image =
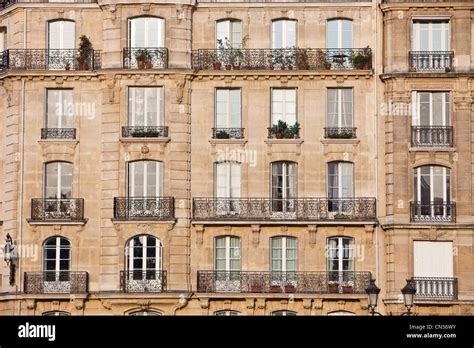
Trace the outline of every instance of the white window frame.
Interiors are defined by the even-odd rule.
[[[146,16],[139,16],[141,17],[130,18],[128,21],[128,28],[129,32],[128,41],[129,48],[160,48],[165,47],[165,21],[162,17]],[[136,23],[141,20],[145,21],[144,22],[144,46],[136,46]],[[157,40],[158,44],[157,46],[150,46],[150,42],[151,38],[149,37],[151,28],[151,21],[156,21],[157,23],[158,36]]]
[[[164,125],[164,88],[161,86],[153,87],[131,86],[128,89],[128,125],[133,127],[162,126]],[[137,117],[137,107],[138,109],[137,92],[142,89],[144,94],[143,107],[143,124],[138,124]],[[152,108],[156,108],[156,119],[152,123],[156,124],[148,124],[148,119],[147,115],[149,111],[154,109]],[[148,98],[150,93],[156,93],[156,105],[151,104],[150,106],[148,102]]]
[[[280,274],[294,273],[298,271],[298,240],[296,237],[280,236],[270,238],[270,271],[273,273],[282,273]],[[281,240],[281,255],[282,255],[281,259],[273,259],[273,250],[278,250],[279,248],[274,248],[274,241]],[[295,244],[296,255],[294,259],[291,259],[288,255],[289,248],[287,243],[289,239],[294,240]],[[294,261],[295,265],[295,270],[288,270],[287,265],[287,261]],[[281,265],[281,270],[273,269],[273,261],[279,261]]]
[[[416,195],[415,196],[415,202],[421,202],[421,170],[424,167],[430,167],[430,203],[435,202],[433,201],[434,195],[434,189],[435,185],[434,180],[435,176],[434,171],[435,168],[441,168],[443,171],[442,175],[443,193],[443,203],[451,202],[451,197],[448,197],[447,190],[448,186],[447,185],[447,178],[450,177],[450,169],[442,166],[427,165],[429,166],[422,166],[415,168],[415,174],[416,178],[415,179],[417,184],[415,190]],[[449,190],[451,193],[451,186]]]
[[[329,115],[329,107],[330,103],[329,96],[332,91],[337,91],[336,97],[336,101],[337,107],[336,106],[337,121],[337,128],[348,127],[353,127],[354,121],[354,107],[353,88],[327,88],[327,94],[326,121],[328,127],[336,127],[330,124]],[[343,102],[342,100],[343,92],[350,89],[351,93],[351,101],[350,99],[351,104],[350,115],[351,115],[350,120],[350,125],[342,125],[343,117]]]
[[[163,162],[151,160],[140,160],[136,161],[128,162],[127,165],[128,170],[127,171],[128,180],[127,195],[131,198],[135,197],[135,191],[137,188],[135,185],[135,173],[137,165],[143,164],[143,196],[139,197],[151,197],[149,198],[161,197],[163,196],[164,186],[164,166]],[[157,189],[156,195],[152,196],[148,196],[148,170],[151,165],[156,165],[156,180],[155,184]]]
[[[344,272],[355,272],[355,241],[353,237],[341,236],[336,237],[329,237],[327,240],[327,272],[337,272],[339,273]],[[331,250],[333,250],[331,247],[331,241],[337,240],[337,250],[335,250],[336,258],[332,258]],[[349,257],[345,258],[344,249],[344,243],[343,245],[344,240],[349,240],[348,256]],[[353,269],[344,269],[344,260],[352,261]],[[337,270],[331,270],[330,265],[332,260],[337,260],[338,264]]]
[[[241,88],[217,88],[215,95],[215,122],[216,128],[237,128],[241,128],[242,119],[241,115],[242,113],[241,92]],[[232,93],[238,93],[239,109],[239,124],[232,124]],[[226,108],[225,114],[218,114],[218,106],[219,102],[225,104]],[[219,116],[220,115],[225,118],[225,123],[224,127],[222,127],[218,124]],[[222,97],[222,102],[218,99]]]
[[[63,49],[75,49],[75,22],[70,20],[54,20],[48,22],[48,35],[47,39],[48,45],[48,49],[52,50]],[[59,47],[51,47],[51,36],[54,31],[52,30],[55,25],[59,26],[58,30],[59,36]],[[65,31],[67,22],[67,25],[72,25],[73,41],[71,42],[66,42]]]
[[[441,36],[441,45],[442,49],[440,51],[450,51],[450,37],[451,33],[450,26],[450,20],[447,18],[432,18],[420,19],[414,18],[411,23],[412,33],[412,51],[433,51],[433,35],[434,33],[433,24],[438,23],[442,23]],[[428,24],[428,50],[421,50],[421,40],[420,36],[421,28],[420,24]],[[447,40],[445,33],[447,30]]]
[[[71,107],[74,111],[74,90],[69,88],[70,89],[63,89],[47,88],[46,91],[46,107],[45,128],[74,128],[73,124],[74,120],[73,115],[69,115],[67,108]],[[49,106],[50,102],[50,98],[52,98],[52,93],[58,93],[58,104],[54,110],[50,110]],[[57,121],[57,126],[50,126],[51,116],[56,117]],[[70,102],[72,105],[65,105],[65,102]],[[70,100],[68,100],[67,94],[70,94]],[[70,121],[67,120],[68,117],[72,117]],[[67,127],[63,127],[64,123]],[[54,115],[58,113],[59,111],[59,115]]]
[[[73,179],[74,171],[73,164],[68,162],[54,161],[45,163],[44,172],[45,181],[44,182],[44,197],[54,199],[61,199],[61,193],[63,188],[65,189],[69,188],[70,190],[69,194],[72,198],[73,188]],[[48,185],[52,179],[48,176],[48,167],[53,165],[57,165],[57,176],[56,181],[54,186],[48,186]],[[66,166],[70,168],[71,183],[71,187],[64,187],[62,183],[62,172],[66,170]],[[56,188],[56,197],[47,197],[48,187]]]
[[[352,49],[353,45],[353,21],[349,19],[343,18],[335,18],[331,19],[328,19],[326,25],[326,33],[327,43],[326,47],[334,49]],[[347,22],[351,24],[351,47],[343,47],[343,22]],[[330,47],[329,42],[329,23],[337,23],[337,41],[336,46],[338,47]]]
[[[450,119],[451,114],[450,110],[451,106],[451,97],[449,92],[443,91],[412,91],[412,101],[415,101],[412,104],[413,117],[412,118],[412,126],[449,126],[451,121]],[[433,95],[441,92],[442,96],[442,125],[433,125],[433,112],[434,108],[433,101]],[[429,94],[429,125],[421,125],[421,94]]]
[[[214,314],[216,316],[236,316],[240,315],[240,312],[233,310],[218,310],[220,311],[215,311]]]
[[[336,161],[334,162],[328,162],[327,167],[327,190],[329,199],[333,199],[354,198],[354,165],[352,162]],[[351,195],[347,197],[343,196],[344,187],[342,186],[343,180],[343,173],[342,166],[345,165],[351,166],[351,168]],[[337,184],[338,182],[337,189],[337,197],[330,197],[331,187],[329,186],[331,182],[330,177],[330,172],[329,167],[332,165],[337,165]]]
[[[214,238],[214,267],[215,271],[222,272],[241,272],[241,238],[234,236],[219,236]],[[217,256],[217,248],[218,250],[217,241],[221,238],[225,240],[225,247],[224,245],[225,254],[224,258],[225,262],[225,269],[218,269],[217,262],[218,261]],[[231,259],[235,260],[239,259],[239,269],[231,269]],[[238,248],[231,248],[231,239],[238,240]],[[232,257],[231,253],[233,249],[239,250],[238,257]]]
[[[54,272],[58,275],[55,276],[58,277],[60,272],[70,271],[71,267],[71,245],[70,241],[63,237],[59,236],[54,236],[56,237],[51,237],[46,240],[43,245],[43,271],[48,272]],[[47,261],[53,260],[47,258],[47,249],[55,249],[55,259],[54,257],[55,265],[55,269],[53,270],[47,269]],[[66,249],[68,250],[68,258],[61,259],[61,250]],[[67,260],[69,267],[66,269],[61,269],[61,265],[60,261]],[[48,247],[47,242],[52,239],[55,239],[55,244],[54,248]],[[64,240],[68,242],[68,246],[61,246],[61,241]],[[58,280],[60,279],[55,279]]]
[[[241,164],[237,162],[215,162],[215,180],[214,178],[215,185],[214,190],[216,198],[240,198],[242,185],[241,184]],[[219,174],[220,168],[224,168],[221,170],[225,171],[225,177],[226,183],[224,189],[226,191],[224,196],[219,195],[218,192],[221,188],[218,186],[219,180]],[[232,194],[236,191],[233,190],[238,190],[238,194]],[[233,181],[237,180],[237,182]]]
[[[295,47],[297,46],[297,21],[293,19],[277,19],[272,21],[272,49],[285,49]],[[282,31],[281,36],[282,34],[281,40],[282,44],[281,47],[277,47],[275,38],[276,36],[276,32],[275,27],[278,22],[282,22]],[[295,40],[294,44],[288,43],[289,31],[289,23],[293,23],[291,24],[294,25],[294,32]]]
[[[139,235],[133,237],[127,242],[126,249],[126,272],[132,273],[137,270],[146,273],[146,271],[153,271],[160,272],[162,269],[162,259],[163,245],[160,239],[150,235]],[[155,269],[147,268],[148,250],[151,249],[147,247],[148,238],[153,238],[155,241]],[[142,242],[142,257],[141,255],[142,267],[140,268],[135,268],[134,265],[135,256],[134,258],[135,238],[140,238]]]
[[[285,122],[289,125],[293,125],[294,123],[298,121],[297,108],[298,103],[297,102],[297,88],[271,88],[271,125],[275,125],[278,124],[278,121],[281,120]],[[282,103],[282,110],[281,117],[277,117],[275,113],[275,103]],[[287,103],[294,103],[294,113],[287,113]],[[277,91],[285,92],[282,95],[282,100],[276,100],[275,95],[276,90]],[[289,93],[294,94],[294,98],[289,97]],[[294,122],[292,119],[294,116]]]
[[[242,21],[235,19],[224,19],[216,21],[215,42],[216,48],[220,47],[218,46],[218,40],[222,40],[223,44],[225,44],[225,38],[227,38],[231,44],[232,48],[241,48],[242,44]],[[220,37],[219,32],[219,26],[223,26],[225,33],[223,37]]]
[[[285,310],[276,310],[278,311],[273,311],[271,314],[271,316],[297,316],[297,313],[293,311]]]

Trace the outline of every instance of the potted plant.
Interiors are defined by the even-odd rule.
[[[308,50],[306,49],[297,49],[296,52],[296,64],[298,69],[301,70],[309,70],[309,65]]]
[[[66,61],[64,64],[65,70],[68,71],[70,70],[71,66],[69,61]]]
[[[352,53],[349,58],[352,64],[356,69],[367,70],[370,68],[372,57],[371,49],[370,49],[368,45],[367,47],[363,48],[357,53]]]
[[[292,70],[296,63],[296,47],[292,46],[294,47],[289,48],[284,51],[283,60],[283,64],[289,69],[287,70]]]
[[[317,49],[315,53],[315,58],[316,68],[320,70],[330,70],[331,68],[331,63],[329,62],[327,53],[320,49]]]
[[[282,291],[282,287],[279,285],[271,285],[270,290],[271,293],[281,293]]]
[[[345,284],[347,285],[342,285],[342,292],[346,294],[353,293],[353,289],[352,285],[349,285]]]
[[[135,58],[137,62],[137,65],[139,69],[143,69],[147,68],[150,64],[151,62],[149,58],[148,53],[146,49],[140,49],[135,52]]]
[[[256,280],[252,280],[252,281],[250,285],[250,291],[254,293],[259,293],[263,291],[263,287],[261,281]]]
[[[337,293],[338,291],[339,284],[336,282],[330,282],[332,283],[328,283],[328,292],[331,293]]]
[[[272,70],[274,66],[278,67],[282,70],[285,70],[284,61],[284,57],[283,50],[281,49],[274,49],[272,53]]]
[[[294,293],[295,291],[295,286],[291,284],[286,284],[284,288],[286,294],[287,293]]]
[[[227,131],[223,130],[220,130],[216,132],[215,137],[217,139],[230,139],[230,135]]]
[[[78,70],[89,70],[90,66],[90,63],[93,58],[93,47],[91,42],[87,36],[83,35],[80,38],[80,43],[79,45],[77,61],[78,65]]]
[[[272,138],[281,139],[285,139],[298,138],[299,136],[299,132],[300,126],[298,122],[294,122],[296,123],[290,127],[285,121],[279,120],[277,124],[272,125],[269,129],[269,137]]]

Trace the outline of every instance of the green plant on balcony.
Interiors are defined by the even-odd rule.
[[[317,70],[330,70],[331,68],[331,64],[328,58],[328,56],[326,52],[325,52],[321,49],[317,49],[315,52],[315,66]]]
[[[289,125],[285,122],[279,119],[278,123],[271,126],[269,132],[269,137],[271,138],[282,139],[286,139],[299,138],[299,132],[300,126],[298,122],[297,123],[296,121],[294,125]]]
[[[293,47],[286,49],[283,52],[282,62],[285,67],[289,70],[292,70],[294,66],[295,68],[296,62],[296,51],[297,49],[294,45]]]
[[[149,52],[145,49],[140,49],[135,52],[135,58],[137,62],[137,65],[139,69],[150,69],[152,66],[152,61]]]
[[[144,130],[134,130],[130,132],[131,136],[134,137],[158,137],[160,136],[160,132],[157,130],[146,130],[142,129]]]
[[[335,131],[331,134],[333,138],[349,139],[353,138],[353,131],[350,129],[335,129]]]
[[[298,69],[301,70],[309,70],[310,66],[309,63],[308,50],[306,49],[297,49],[295,53],[296,53],[296,64]]]
[[[369,70],[372,59],[372,55],[371,50],[368,45],[367,47],[363,48],[357,53],[352,53],[349,58],[354,68],[362,70]]]
[[[83,35],[80,38],[77,61],[78,65],[78,70],[89,70],[90,66],[91,58],[93,58],[92,54],[93,50],[93,46],[91,42],[87,36]]]
[[[249,37],[247,35],[242,38],[240,44],[236,47],[226,36],[223,41],[222,39],[217,40],[218,49],[217,50],[217,57],[218,61],[213,64],[215,68],[218,66],[218,63],[224,64],[226,70],[231,70],[232,68],[235,70],[239,70],[242,61],[244,57],[243,50],[246,46]]]
[[[220,130],[215,133],[215,138],[218,139],[230,139],[230,135],[227,131],[223,130]]]

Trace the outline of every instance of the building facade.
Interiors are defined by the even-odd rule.
[[[368,315],[367,287],[372,279],[382,289],[378,309],[382,314],[399,315],[405,310],[399,289],[412,277],[417,289],[414,311],[420,314],[473,314],[474,288],[472,189],[473,38],[472,6],[465,2],[454,3],[293,1],[285,2],[80,0],[42,3],[5,0],[0,8],[1,163],[0,184],[2,236],[10,236],[16,251],[10,262],[0,264],[0,315]]]

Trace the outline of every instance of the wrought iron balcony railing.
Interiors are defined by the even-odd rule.
[[[452,71],[453,67],[453,62],[454,52],[450,51],[409,51],[409,70],[413,72],[448,72]]]
[[[453,127],[449,126],[412,126],[412,133],[411,140],[412,146],[417,147],[449,147],[453,146]]]
[[[75,139],[76,137],[76,129],[74,128],[42,128],[41,133],[41,139]]]
[[[80,198],[56,199],[33,198],[31,202],[31,221],[84,221],[84,199]]]
[[[244,128],[213,128],[213,138],[216,139],[243,139],[244,137]]]
[[[411,222],[420,222],[443,223],[452,223],[456,221],[456,212],[455,210],[456,206],[455,202],[435,203],[430,203],[410,202],[411,218]]]
[[[141,269],[134,269],[136,270],[120,271],[121,289],[125,292],[161,292],[166,290],[167,284],[167,272],[162,270],[157,270],[151,269],[147,270]]]
[[[280,272],[226,271],[198,271],[197,276],[197,291],[206,293],[225,292],[250,293],[328,293],[365,294],[365,290],[369,284],[371,279],[371,272],[365,272],[344,271],[338,272]]]
[[[81,271],[46,271],[42,272],[24,272],[24,289],[25,293],[32,294],[61,293],[82,294],[88,292],[88,273]]]
[[[295,128],[295,126],[287,126],[286,124],[285,128],[281,128],[279,125],[280,123],[267,128],[268,130],[268,139],[299,139],[300,137],[300,129],[299,127]]]
[[[159,138],[168,137],[168,126],[126,126],[122,128],[122,137],[125,138]]]
[[[114,218],[117,220],[170,220],[174,219],[174,197],[114,197]]]
[[[101,68],[101,51],[91,50],[84,54],[80,50],[74,49],[10,49],[3,52],[2,63],[4,70],[72,70],[80,71],[81,70],[97,70]]]
[[[326,127],[325,130],[325,138],[346,139],[351,139],[356,138],[356,128],[354,127]]]
[[[457,278],[439,277],[413,277],[412,280],[416,287],[417,291],[414,297],[418,299],[437,300],[456,300],[458,295],[458,282]]]
[[[17,3],[21,4],[23,3],[27,4],[32,3],[80,3],[86,4],[97,3],[97,0],[0,0],[0,10],[2,10]]]
[[[200,70],[354,70],[358,69],[363,70],[368,70],[372,68],[372,53],[370,48],[338,49],[317,49],[290,48],[286,49],[201,49],[193,51],[193,68]]]
[[[275,199],[267,198],[193,198],[193,220],[235,221],[246,220],[273,220],[296,221],[329,221],[333,220],[346,221],[367,221],[376,219],[376,198],[347,198],[341,199],[319,198]]]
[[[140,48],[123,48],[123,65],[125,69],[164,69],[168,68],[168,49],[165,47],[144,47]]]

